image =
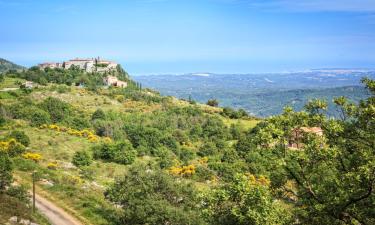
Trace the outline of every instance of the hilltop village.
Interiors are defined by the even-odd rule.
[[[46,62],[38,64],[38,67],[41,69],[51,68],[52,69],[58,68],[65,69],[70,69],[74,67],[83,70],[88,73],[96,72],[101,73],[109,73],[113,71],[116,71],[119,65],[117,62],[102,59],[99,57],[95,58],[77,58],[62,62]],[[122,87],[123,88],[128,86],[127,82],[119,80],[116,76],[107,75],[103,79],[103,81],[106,86]]]
[[[59,68],[68,69],[74,66],[84,70],[87,72],[108,72],[117,68],[118,64],[118,63],[112,61],[101,59],[99,57],[95,58],[77,58],[62,62],[46,62],[39,64],[38,63],[38,67],[42,69],[47,68]]]

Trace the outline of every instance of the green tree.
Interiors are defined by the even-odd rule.
[[[128,173],[109,188],[106,193],[106,198],[119,205],[124,209],[121,213],[118,224],[144,224],[157,225],[161,224],[180,225],[192,225],[205,224],[199,215],[199,211],[196,210],[196,195],[194,187],[188,182],[181,180],[178,183],[174,178],[163,171],[157,166],[143,163],[130,166]]]
[[[291,224],[291,216],[283,207],[283,206],[274,200],[269,187],[269,181],[263,177],[257,178],[252,175],[247,175],[237,174],[233,182],[213,190],[203,195],[203,204],[202,209],[208,222],[218,225],[234,225],[287,224]]]
[[[308,113],[300,112],[294,112],[288,107],[282,115],[271,117],[257,127],[247,140],[252,143],[255,152],[267,152],[269,158],[268,163],[269,172],[278,175],[271,178],[274,188],[284,191],[280,193],[287,193],[294,204],[299,221],[311,224],[375,224],[375,215],[372,209],[375,204],[374,192],[375,172],[375,156],[374,152],[375,142],[375,81],[368,79],[362,81],[373,95],[367,99],[363,100],[357,105],[349,103],[343,98],[335,99],[336,103],[343,113],[342,120],[327,119],[323,114],[327,104],[322,101],[315,100],[308,103],[306,107]],[[307,126],[320,126],[323,130],[323,136],[312,133],[303,133],[301,139],[302,144],[298,150],[287,148],[288,141],[293,140],[293,129]],[[256,164],[257,160],[251,159],[256,155],[248,156],[252,163]],[[288,182],[294,182],[295,188],[288,187]]]

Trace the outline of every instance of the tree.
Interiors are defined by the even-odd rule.
[[[345,99],[339,99],[335,101],[343,114],[342,120],[327,119],[324,114],[326,107],[325,101],[315,100],[308,103],[306,107],[308,113],[302,112],[295,112],[288,107],[281,115],[270,118],[256,128],[255,132],[249,135],[248,141],[252,143],[255,152],[268,152],[269,172],[279,174],[271,179],[272,185],[284,194],[288,193],[295,203],[294,205],[300,222],[314,224],[375,224],[375,215],[372,209],[375,204],[374,190],[375,180],[375,159],[374,155],[375,139],[375,80],[365,79],[363,81],[372,94],[368,99],[363,100],[357,105],[348,103]],[[295,128],[304,126],[321,126],[324,132],[323,136],[307,133],[303,134],[302,141],[303,145],[297,150],[287,148],[288,140],[291,140],[291,131]],[[291,181],[295,184],[293,189],[288,185]],[[257,160],[252,160],[252,163],[257,164]]]
[[[203,195],[203,202],[202,209],[205,215],[206,220],[212,224],[221,225],[247,225],[270,224],[291,224],[290,218],[292,216],[284,209],[282,205],[274,201],[269,186],[269,180],[262,176],[258,178],[250,174],[245,175],[241,174],[237,174],[233,182],[217,188]]]
[[[209,99],[206,104],[213,107],[218,107],[219,103],[217,100],[218,99]]]
[[[105,193],[106,198],[125,209],[121,212],[118,224],[144,224],[157,225],[161,224],[180,225],[192,225],[205,224],[199,215],[199,211],[195,209],[197,203],[195,199],[196,194],[192,185],[186,181],[182,180],[176,183],[176,178],[169,175],[156,166],[151,164],[141,163],[130,167],[128,173],[122,178],[116,181]]]
[[[80,167],[85,166],[89,166],[92,162],[92,158],[90,154],[86,151],[79,151],[75,153],[73,157],[72,162],[75,166]]]

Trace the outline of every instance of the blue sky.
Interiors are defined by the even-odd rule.
[[[140,0],[136,1],[104,0],[61,1],[53,0],[0,0],[0,19],[2,25],[0,31],[0,57],[28,66],[45,61],[60,61],[75,57],[90,57],[99,56],[120,62],[130,74],[173,73],[201,72],[236,73],[274,72],[326,67],[367,68],[375,68],[375,0],[224,0]]]

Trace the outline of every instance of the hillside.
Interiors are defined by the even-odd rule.
[[[372,192],[373,178],[373,149],[371,145],[374,139],[372,117],[373,100],[364,101],[360,106],[352,105],[342,98],[337,102],[345,121],[327,119],[324,114],[325,104],[319,101],[310,102],[306,112],[295,112],[288,108],[283,114],[262,120],[255,119],[243,113],[160,95],[151,89],[143,89],[130,78],[126,77],[130,85],[125,88],[102,86],[102,74],[90,74],[77,70],[41,70],[34,68],[23,72],[8,73],[1,85],[5,88],[16,79],[33,79],[39,86],[31,88],[21,88],[0,92],[0,174],[3,179],[0,186],[0,196],[10,198],[15,207],[10,210],[0,210],[0,223],[5,223],[11,216],[18,215],[46,225],[45,219],[39,214],[31,214],[25,191],[31,187],[31,173],[35,174],[38,194],[48,199],[85,224],[138,224],[213,225],[236,224],[244,225],[251,224],[340,224],[343,219],[338,215],[345,214],[352,221],[364,221],[367,225],[374,222],[369,205],[373,204]],[[290,134],[298,128],[307,126],[322,130],[323,136],[307,133],[293,139]],[[12,178],[24,186],[23,190],[12,186]],[[375,85],[370,79],[365,82],[373,94]],[[350,153],[353,148],[358,150]]]
[[[2,58],[0,58],[0,73],[5,72],[9,70],[21,70],[26,68],[22,66],[21,66],[6,60]]]
[[[345,96],[356,103],[360,99],[367,98],[370,94],[362,88],[360,81],[362,77],[370,77],[375,78],[375,72],[371,71],[353,70],[311,70],[313,71],[289,73],[269,74],[197,74],[136,76],[135,79],[143,84],[143,85],[157,90],[164,95],[170,95],[187,99],[190,97],[199,102],[204,103],[211,99],[218,99],[220,106],[228,106],[236,108],[242,108],[254,115],[260,117],[265,117],[281,113],[285,105],[290,105],[296,110],[301,110],[303,105],[311,98],[323,98],[330,102],[329,114],[336,116],[336,111],[331,102],[335,96]]]

